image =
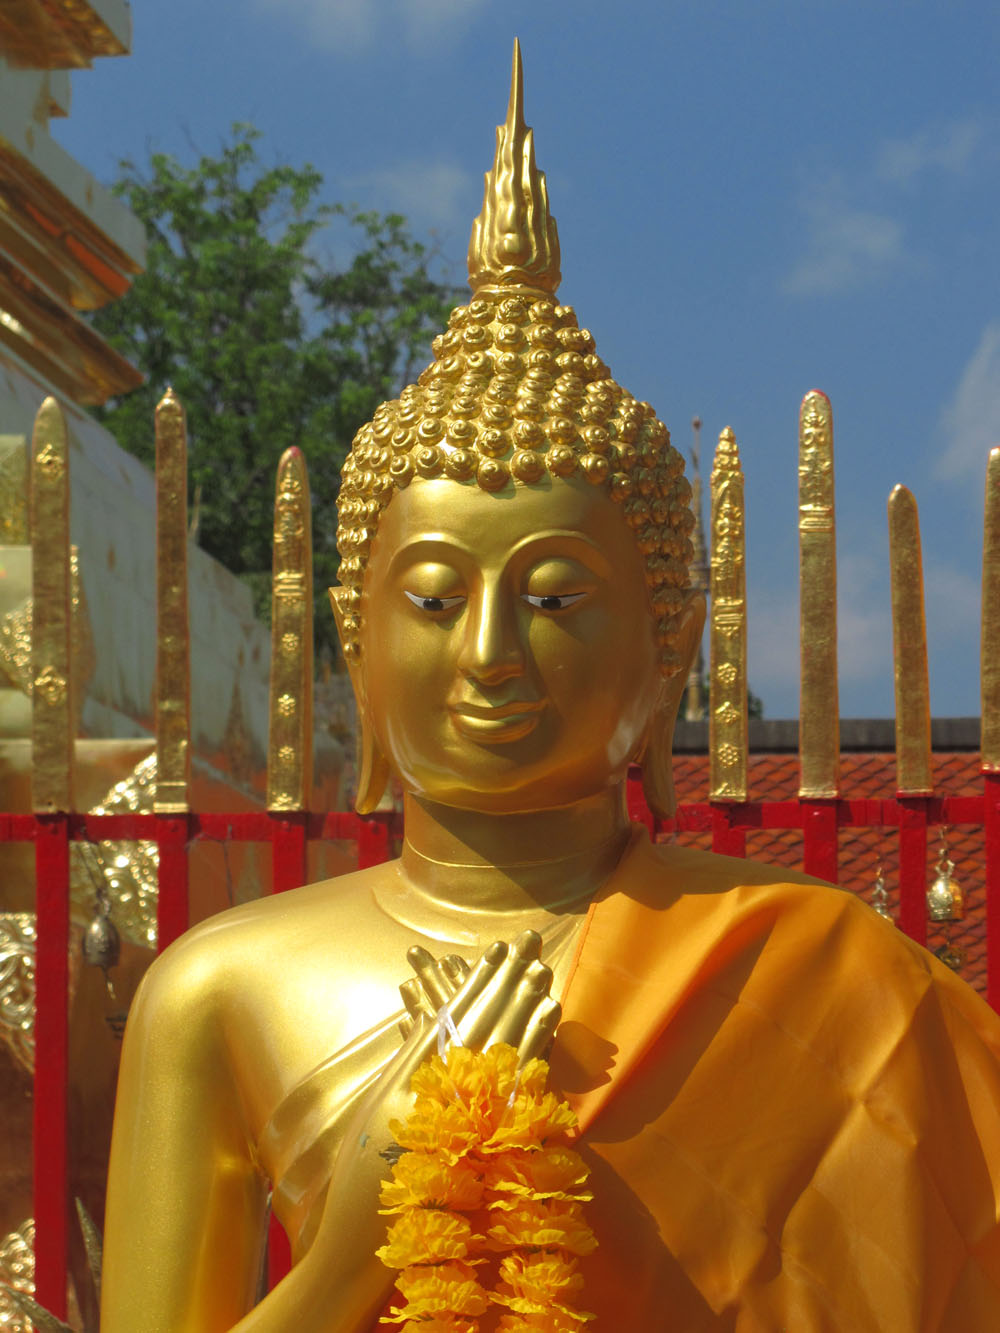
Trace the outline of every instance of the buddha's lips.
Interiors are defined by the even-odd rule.
[[[508,742],[520,739],[534,729],[538,721],[538,716],[545,705],[545,701],[536,699],[517,699],[494,705],[486,705],[463,702],[449,705],[449,710],[457,728],[471,739],[483,742]]]

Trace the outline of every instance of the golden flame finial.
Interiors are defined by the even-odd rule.
[[[495,156],[492,170],[486,174],[483,207],[472,228],[468,257],[470,287],[477,293],[488,289],[519,290],[555,294],[561,277],[559,241],[555,220],[550,214],[544,173],[536,168],[532,130],[525,125],[523,110],[523,74],[519,42],[515,38],[510,96],[505,125],[497,127]]]

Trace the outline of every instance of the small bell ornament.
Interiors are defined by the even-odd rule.
[[[895,920],[889,904],[888,893],[885,882],[882,864],[880,862],[877,869],[875,883],[871,896],[871,906],[876,913],[894,925]]]
[[[115,998],[114,988],[108,971],[119,963],[121,948],[119,932],[110,918],[111,905],[107,895],[98,890],[95,914],[86,927],[81,942],[82,954],[85,962],[102,970],[109,996]]]
[[[942,830],[939,859],[936,868],[936,878],[927,892],[926,899],[929,918],[933,922],[949,922],[964,919],[964,894],[959,884],[953,875],[955,868],[954,862],[949,858],[946,836],[946,830]]]

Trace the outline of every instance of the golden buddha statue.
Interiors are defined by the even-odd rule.
[[[373,1256],[386,1231],[377,1206],[391,1119],[406,1112],[410,1075],[434,1047],[442,1021],[474,1050],[506,1040],[525,1057],[550,1049],[552,1077],[579,1115],[580,1149],[591,1165],[597,1250],[582,1261],[586,1299],[600,1329],[818,1333],[1000,1328],[1000,1249],[995,1182],[1000,1171],[1000,1023],[970,990],[851,895],[751,863],[653,843],[625,814],[627,765],[641,761],[649,803],[663,814],[671,807],[669,741],[705,611],[689,584],[689,487],[664,425],[613,381],[571,308],[557,304],[559,245],[524,117],[517,50],[511,100],[470,247],[471,304],[455,311],[426,371],[356,436],[340,495],[341,586],[331,592],[364,731],[358,809],[373,809],[391,772],[405,788],[405,840],[400,860],[227,911],[186,934],[148,972],[128,1023],[119,1089],[106,1222],[103,1333],[369,1333],[385,1306],[393,1278]],[[269,1193],[293,1247],[292,1272],[255,1304]]]

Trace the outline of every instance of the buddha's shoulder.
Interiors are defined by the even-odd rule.
[[[856,919],[861,929],[873,924],[877,935],[886,929],[886,924],[857,894],[808,875],[793,868],[712,853],[672,843],[646,843],[639,851],[639,880],[646,883],[646,898],[650,905],[665,906],[682,898],[693,910],[732,912],[738,904],[742,912],[761,912],[772,915],[794,915],[813,920],[818,930],[825,929],[834,918]]]
[[[831,893],[839,896],[843,891],[830,884],[788,866],[778,866],[745,858],[733,857],[705,851],[672,842],[655,843],[645,840],[637,849],[648,870],[664,883],[683,892],[708,894],[723,893],[738,888],[782,891],[789,890],[818,890],[821,897]]]
[[[185,992],[223,999],[231,982],[242,991],[249,976],[256,976],[262,986],[269,976],[281,977],[286,960],[296,959],[301,967],[307,964],[311,954],[322,955],[326,962],[335,966],[338,952],[351,947],[352,937],[377,913],[372,892],[381,877],[394,874],[394,861],[235,906],[198,923],[173,942],[151,966],[143,982],[143,992],[164,995]]]

